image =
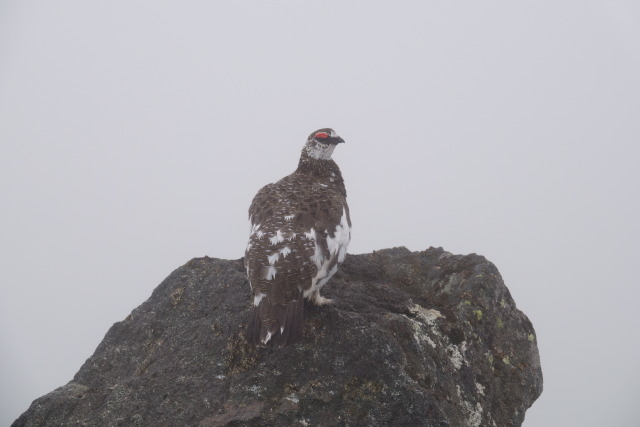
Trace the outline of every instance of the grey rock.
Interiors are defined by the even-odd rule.
[[[290,347],[256,347],[246,343],[244,332],[251,308],[251,294],[241,260],[196,258],[176,270],[155,289],[150,298],[123,320],[113,325],[94,353],[69,383],[34,401],[12,426],[286,426],[290,425],[329,426],[520,426],[527,411],[542,391],[542,376],[534,329],[525,315],[517,309],[495,266],[479,255],[456,256],[435,247],[418,253],[396,248],[359,255],[350,255],[326,288],[326,296],[336,301],[331,307],[306,306],[305,339]]]

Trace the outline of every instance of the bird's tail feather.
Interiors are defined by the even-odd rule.
[[[299,296],[295,301],[281,304],[271,304],[266,297],[254,308],[248,323],[247,332],[247,340],[253,344],[267,344],[271,342],[276,345],[283,346],[295,343],[301,340],[303,335],[304,315],[304,299],[301,292]]]

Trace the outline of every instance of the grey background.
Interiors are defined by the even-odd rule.
[[[350,253],[403,245],[414,251],[438,245],[453,253],[481,253],[498,266],[518,305],[531,319],[537,331],[546,389],[527,415],[526,426],[635,426],[639,423],[640,359],[637,276],[639,226],[640,4],[634,1],[474,2],[287,1],[185,2],[129,1],[95,2],[0,1],[0,284],[0,424],[8,425],[38,397],[69,381],[109,328],[145,300],[165,276],[191,258],[204,255],[233,259],[242,257],[248,231],[245,211],[258,188],[295,170],[301,147],[310,131],[329,125],[348,141],[333,153],[345,176],[354,227]]]

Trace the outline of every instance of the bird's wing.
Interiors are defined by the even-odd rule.
[[[310,261],[315,249],[315,243],[307,237],[300,222],[296,221],[298,205],[292,201],[296,199],[292,186],[285,181],[263,187],[254,198],[249,210],[251,231],[245,255],[245,264],[254,295],[254,312],[248,327],[248,340],[254,343],[265,343],[270,340],[276,344],[286,344],[301,340],[304,316],[303,289],[310,283],[316,268]]]

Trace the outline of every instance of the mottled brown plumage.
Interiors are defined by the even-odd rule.
[[[250,283],[254,292],[254,310],[247,329],[247,339],[254,344],[272,342],[283,345],[298,341],[302,337],[304,313],[304,297],[320,306],[331,301],[320,296],[319,290],[330,278],[344,259],[349,241],[351,224],[343,179],[337,164],[330,157],[336,145],[343,141],[332,129],[324,128],[312,133],[304,146],[297,169],[292,174],[262,188],[254,198],[249,210],[251,233],[245,255],[245,264]]]

